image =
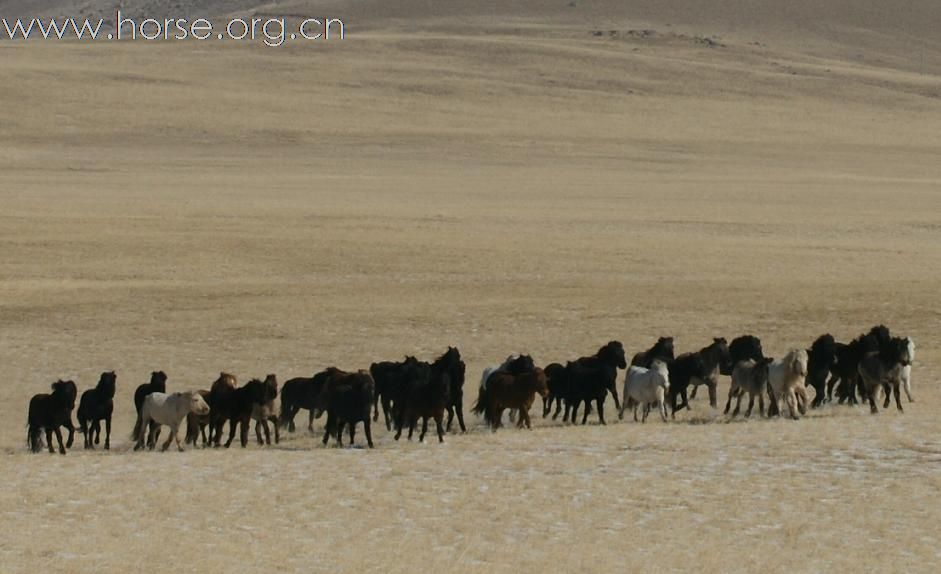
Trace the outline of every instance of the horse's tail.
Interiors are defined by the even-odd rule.
[[[142,425],[142,414],[143,408],[138,411],[137,417],[134,428],[132,432],[132,440],[136,442],[140,440],[141,434],[143,432]]]
[[[489,402],[489,394],[491,391],[485,386],[481,384],[476,402],[472,408],[472,412],[478,415],[483,415],[485,422],[490,423],[489,410],[487,406]]]

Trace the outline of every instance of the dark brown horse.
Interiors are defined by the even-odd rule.
[[[331,366],[325,372],[325,383],[317,401],[316,410],[328,413],[322,444],[327,445],[331,433],[335,436],[338,445],[342,447],[342,433],[345,426],[349,425],[350,442],[353,446],[355,439],[355,426],[362,421],[369,448],[373,448],[370,416],[374,398],[374,382],[368,371],[362,370],[351,373],[345,372]]]
[[[84,437],[84,448],[89,449],[100,443],[101,426],[100,421],[104,420],[105,424],[106,434],[104,449],[109,451],[113,408],[113,399],[116,388],[116,375],[114,371],[102,373],[96,387],[82,393],[77,413],[78,424]]]
[[[502,416],[505,409],[518,410],[517,428],[531,428],[531,422],[529,412],[537,393],[544,398],[548,395],[547,379],[544,370],[535,366],[532,370],[519,373],[507,371],[498,371],[491,374],[484,385],[480,388],[477,401],[472,410],[479,415],[483,415],[484,419],[494,431],[502,425]]]
[[[308,430],[313,432],[313,420],[321,414],[317,409],[317,401],[330,374],[325,371],[308,378],[304,377],[294,378],[285,382],[281,390],[281,404],[279,422],[281,426],[286,426],[289,432],[295,432],[294,418],[302,408],[308,410]]]
[[[247,446],[252,413],[256,406],[263,406],[268,400],[268,388],[264,381],[253,379],[241,387],[234,387],[235,378],[223,372],[210,391],[211,409],[210,414],[216,413],[212,418],[215,422],[213,429],[216,447],[221,440],[222,422],[227,420],[229,424],[229,435],[224,447],[229,448],[233,441],[238,427],[240,443],[243,448]]]
[[[422,430],[418,440],[423,441],[426,434],[429,418],[435,421],[439,442],[443,442],[444,429],[443,424],[444,412],[455,406],[451,393],[457,385],[462,396],[464,364],[457,349],[450,348],[432,364],[417,362],[416,373],[403,391],[401,408],[397,410],[397,431],[394,439],[399,440],[405,423],[409,426],[409,441],[412,437],[418,419],[422,419]],[[463,419],[461,398],[458,403],[459,421]],[[453,377],[460,377],[459,385],[455,383]]]
[[[66,447],[71,448],[74,440],[75,428],[71,419],[71,415],[74,408],[77,395],[77,387],[73,381],[65,381],[59,380],[51,385],[52,394],[37,394],[31,398],[28,411],[28,443],[33,453],[41,451],[40,433],[44,430],[48,447],[50,453],[55,453],[52,438],[53,432],[58,442],[60,454],[66,454]],[[69,437],[64,447],[60,427],[65,426],[69,431]]]

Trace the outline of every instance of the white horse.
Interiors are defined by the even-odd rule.
[[[151,422],[156,423],[150,430],[147,442],[149,448],[153,450],[156,440],[156,432],[160,425],[166,425],[170,427],[170,434],[162,447],[163,452],[167,450],[174,440],[180,452],[184,450],[178,435],[179,427],[190,412],[199,415],[205,415],[209,413],[210,408],[200,394],[194,391],[170,394],[155,392],[146,396],[143,403],[139,417],[139,429],[147,429]],[[139,434],[134,450],[138,450],[144,447],[144,434],[143,430]]]
[[[781,359],[772,361],[768,368],[768,380],[772,403],[770,415],[774,409],[781,410],[783,403],[787,403],[790,417],[795,420],[799,419],[798,412],[805,415],[808,398],[805,387],[805,382],[808,371],[808,352],[803,349],[792,349]]]
[[[651,404],[658,403],[662,421],[667,422],[667,409],[665,399],[669,390],[669,373],[667,364],[659,360],[653,360],[650,369],[636,366],[632,366],[628,369],[623,386],[622,403],[618,418],[622,419],[625,408],[633,408],[634,421],[637,422],[637,407],[643,404],[643,415],[642,422],[645,422],[650,411]]]

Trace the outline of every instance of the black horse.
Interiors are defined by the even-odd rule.
[[[214,396],[212,409],[219,409],[221,415],[227,418],[229,423],[229,435],[224,447],[229,448],[234,439],[237,427],[239,427],[240,444],[243,448],[247,446],[252,413],[256,405],[261,406],[269,401],[269,388],[264,381],[257,379],[252,379],[248,383],[229,392],[220,401]],[[213,432],[221,432],[221,427]]]
[[[827,400],[826,389],[826,384],[832,370],[836,368],[837,360],[837,344],[833,336],[828,333],[817,338],[808,350],[808,372],[806,378],[806,386],[811,386],[815,391],[815,396],[811,404],[811,408],[817,408]]]
[[[137,417],[137,421],[141,421],[141,411],[144,399],[148,395],[154,392],[166,393],[166,389],[167,375],[162,371],[152,372],[150,382],[137,387],[134,394],[134,401]],[[136,440],[140,433],[145,431],[135,424],[133,432],[134,441]],[[161,427],[152,421],[151,427],[156,427],[155,441],[159,439]]]
[[[439,358],[448,377],[450,385],[449,392],[449,402],[447,406],[448,416],[446,426],[447,432],[451,431],[453,421],[456,415],[462,434],[466,432],[463,409],[463,388],[465,381],[466,366],[457,348],[449,347],[445,354]]]
[[[763,351],[761,342],[758,337],[751,335],[743,335],[732,340],[728,346],[731,365],[733,369],[736,364],[742,361],[748,360],[752,360],[759,364],[765,357]],[[731,375],[731,371],[723,374]]]
[[[338,445],[342,447],[342,435],[344,427],[348,425],[351,446],[355,441],[355,426],[362,421],[369,449],[373,447],[370,416],[374,399],[374,381],[368,372],[363,370],[350,373],[332,367],[324,371],[325,380],[322,391],[318,397],[315,410],[328,413],[322,444],[326,445],[331,435],[335,436]]]
[[[82,393],[77,413],[78,424],[84,437],[84,448],[89,449],[100,443],[101,421],[104,420],[106,436],[104,446],[105,451],[110,449],[110,441],[113,406],[113,400],[116,388],[116,375],[114,371],[102,373],[97,386]]]
[[[282,427],[286,426],[289,432],[295,432],[294,418],[301,409],[308,410],[308,430],[313,433],[313,421],[321,414],[317,409],[317,401],[329,376],[327,372],[323,371],[309,378],[294,378],[285,382],[281,389],[281,411],[279,419],[279,423]]]
[[[430,364],[417,361],[408,377],[408,381],[395,408],[396,420],[396,429],[395,440],[399,439],[407,423],[409,430],[408,439],[412,438],[418,419],[422,419],[422,430],[418,440],[423,441],[426,434],[429,418],[435,421],[439,442],[443,442],[444,430],[444,412],[453,404],[450,396],[452,387],[451,374],[456,368],[461,370],[458,363],[462,363],[460,356],[450,350]]]
[[[600,424],[606,424],[604,417],[604,403],[609,392],[613,396],[616,409],[621,410],[616,388],[617,370],[628,368],[623,345],[618,341],[611,341],[604,346],[593,356],[580,358],[567,364],[566,368],[568,375],[568,390],[566,398],[566,420],[571,411],[571,421],[575,423],[580,403],[586,404],[581,424],[586,424],[591,402],[596,402]]]
[[[883,325],[879,325],[871,328],[869,332],[861,335],[847,344],[836,343],[836,363],[833,375],[827,385],[827,398],[832,400],[833,392],[835,385],[839,404],[846,403],[852,405],[858,404],[857,391],[862,399],[867,400],[866,391],[860,380],[858,369],[860,361],[870,353],[889,350],[892,338],[888,328]]]
[[[28,411],[28,443],[33,453],[41,451],[41,443],[40,434],[44,429],[48,448],[50,453],[55,453],[52,438],[53,432],[58,442],[60,454],[66,454],[66,447],[71,448],[74,440],[75,427],[71,419],[71,413],[74,408],[77,394],[77,387],[73,381],[65,381],[59,380],[51,385],[52,394],[35,394],[30,401]],[[64,425],[69,431],[69,435],[66,445],[64,445],[60,429]]]
[[[375,390],[373,422],[378,420],[380,405],[383,413],[387,430],[391,431],[396,417],[395,412],[396,404],[401,402],[403,390],[407,387],[415,372],[415,367],[418,361],[414,356],[407,356],[404,361],[400,362],[387,361],[374,363],[370,366],[370,374],[374,381]]]
[[[731,356],[727,342],[724,338],[714,338],[713,343],[693,353],[680,354],[673,362],[668,364],[670,380],[669,397],[673,417],[678,409],[690,408],[688,400],[687,392],[689,385],[696,385],[705,384],[708,389],[711,408],[717,408],[717,378],[719,374],[726,371],[730,372]],[[682,397],[682,403],[677,406],[677,397]]]
[[[667,364],[671,362],[675,359],[674,342],[674,337],[660,337],[654,345],[646,351],[635,354],[631,362],[631,366],[639,366],[647,369],[651,368],[651,365],[654,360],[659,360]]]
[[[546,418],[552,409],[553,403],[555,403],[555,411],[551,420],[556,420],[562,410],[564,399],[568,394],[568,371],[566,367],[559,363],[550,363],[544,370],[547,381],[548,394],[543,401],[543,418]]]

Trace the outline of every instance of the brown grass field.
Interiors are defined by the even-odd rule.
[[[369,2],[348,12],[362,24],[342,42],[267,48],[244,43],[0,43],[0,484],[1,572],[520,572],[684,571],[703,572],[935,572],[941,560],[941,393],[937,388],[941,317],[941,36],[936,35],[941,7],[918,0],[895,12],[875,2],[796,2],[789,13],[767,0],[741,15],[724,3],[708,14],[676,0],[658,4],[607,0],[542,10],[534,0],[472,8],[457,3]],[[913,403],[902,413],[827,405],[801,420],[727,420],[701,397],[674,421],[569,427],[536,417],[534,430],[489,432],[471,414],[468,434],[448,436],[444,445],[397,442],[382,428],[374,450],[324,448],[304,430],[275,447],[158,453],[131,453],[132,391],[156,368],[168,371],[171,389],[206,388],[223,369],[243,380],[273,372],[283,381],[334,365],[351,369],[410,353],[428,360],[455,344],[468,362],[467,402],[472,402],[481,370],[512,352],[529,352],[542,364],[589,354],[613,338],[633,353],[670,333],[681,351],[699,349],[714,337],[756,333],[773,356],[828,332],[845,341],[882,322],[917,341]],[[66,457],[26,453],[27,400],[59,377],[74,378],[82,391],[110,368],[119,373],[113,452],[73,450]],[[290,14],[311,2],[275,3]],[[696,37],[716,37],[722,46],[709,48]]]

